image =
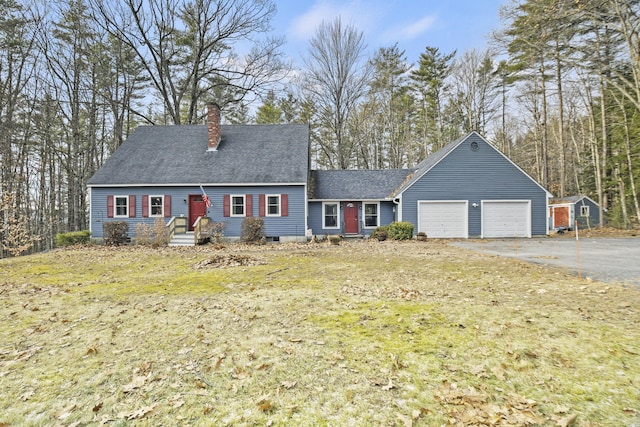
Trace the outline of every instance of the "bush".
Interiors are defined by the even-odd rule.
[[[111,222],[105,222],[103,225],[103,238],[106,245],[113,246],[121,245],[129,242],[130,240],[127,234],[129,227],[128,223],[124,221],[113,221]]]
[[[57,234],[55,239],[56,241],[56,246],[61,247],[73,245],[78,244],[85,244],[89,243],[91,234],[89,230],[83,230],[74,232],[62,233]]]
[[[388,237],[388,233],[389,227],[388,225],[383,225],[385,226],[380,226],[374,229],[369,237],[373,239],[384,240]]]
[[[266,239],[264,228],[264,222],[263,218],[257,217],[246,217],[243,221],[241,227],[241,241],[248,243],[260,244],[265,243]]]
[[[142,245],[149,245],[155,247],[165,246],[168,242],[168,233],[163,218],[156,218],[154,222],[153,226],[141,223],[136,224],[136,243]]]
[[[409,240],[413,238],[413,233],[414,227],[412,223],[404,221],[406,222],[395,222],[389,225],[388,232],[389,238],[396,240]]]
[[[226,226],[226,222],[216,222],[210,221],[205,227],[203,231],[208,235],[209,242],[214,243],[221,243],[224,238],[224,230]]]

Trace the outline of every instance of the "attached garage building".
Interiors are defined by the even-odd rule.
[[[412,222],[416,227],[416,232],[425,232],[429,238],[458,238],[479,237],[483,238],[524,237],[547,234],[549,193],[519,167],[476,132],[472,132],[431,155],[421,162],[405,182],[394,194],[399,211],[398,220]]]

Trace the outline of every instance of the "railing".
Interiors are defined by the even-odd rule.
[[[201,216],[197,218],[194,224],[194,244],[198,244],[210,236],[208,225],[212,220],[208,217]]]
[[[170,242],[175,234],[183,233],[187,233],[187,217],[172,217],[168,224],[166,225],[168,237],[168,239]]]

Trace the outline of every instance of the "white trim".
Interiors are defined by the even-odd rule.
[[[527,203],[526,233],[525,237],[530,238],[532,237],[532,211],[531,213],[532,201],[529,199],[498,199],[494,200],[481,200],[481,238],[485,238],[485,204],[498,203]],[[521,237],[519,236],[510,236],[513,237]],[[511,237],[509,236],[502,236],[505,237]]]
[[[113,198],[114,202],[113,203],[113,218],[129,218],[130,209],[129,202],[129,195],[114,195]],[[126,214],[122,215],[118,215],[117,210],[117,205],[118,207],[117,200],[119,198],[124,198],[126,202]]]
[[[164,195],[148,195],[148,217],[152,218],[163,217],[164,217]],[[152,214],[152,206],[151,199],[154,197],[160,197],[161,199],[160,209],[161,213],[159,214]]]
[[[86,185],[90,188],[117,188],[140,187],[198,187],[202,185],[206,187],[246,187],[253,186],[257,187],[270,186],[270,187],[277,186],[304,186],[306,189],[306,183],[302,182],[294,182],[290,183],[285,182],[281,183],[201,183],[148,183],[126,184],[96,184]]]
[[[421,222],[421,212],[420,208],[421,204],[441,204],[445,203],[450,204],[464,204],[465,209],[465,213],[464,230],[462,238],[468,238],[469,234],[468,228],[469,228],[469,200],[417,200],[417,228],[416,233],[422,231],[426,232],[428,237],[431,237],[427,231],[420,228]]]
[[[325,229],[340,229],[340,202],[338,201],[330,201],[332,202],[327,201],[322,203],[322,228]],[[325,218],[326,216],[325,206],[328,205],[335,205],[336,207],[336,226],[326,226]]]
[[[281,199],[282,194],[265,194],[265,217],[281,217],[282,215],[282,197]],[[276,214],[270,214],[269,211],[269,197],[277,197],[278,199],[278,213]]]
[[[247,212],[246,198],[246,194],[230,194],[229,204],[230,210],[230,217],[245,217]],[[237,197],[241,197],[243,201],[242,203],[243,209],[243,214],[238,214],[234,213],[234,198]]]
[[[380,202],[372,201],[366,202],[368,201],[365,201],[361,202],[362,209],[362,213],[363,227],[365,229],[374,229],[380,226]],[[366,205],[375,205],[376,207],[376,225],[372,226],[367,226],[366,223],[366,216],[367,218],[366,209]]]

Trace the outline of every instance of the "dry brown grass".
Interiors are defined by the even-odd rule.
[[[573,276],[520,261],[473,253],[436,241],[403,243],[369,241],[353,243],[249,246],[235,245],[182,249],[117,248],[78,248],[0,261],[0,425],[399,425],[476,425],[623,426],[640,425],[640,313],[640,291],[617,285],[580,281]]]

